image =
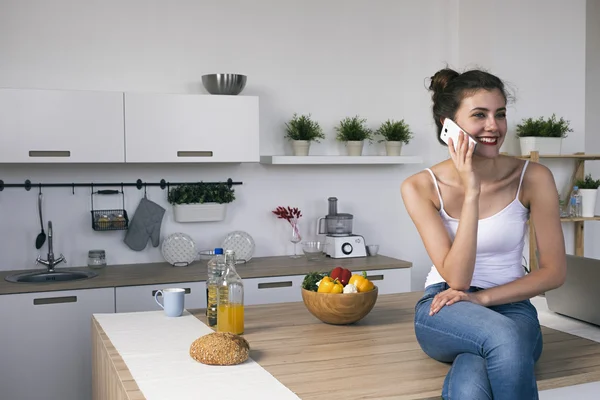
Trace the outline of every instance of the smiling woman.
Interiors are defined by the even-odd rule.
[[[502,80],[486,71],[475,70],[459,73],[450,69],[442,69],[432,77],[433,116],[438,129],[438,139],[444,143],[440,136],[445,119],[450,118],[461,128],[456,145],[449,139],[448,143],[449,159],[410,177],[402,185],[402,194],[406,208],[419,232],[433,265],[425,283],[425,294],[416,304],[415,333],[421,347],[430,357],[442,362],[451,362],[452,366],[445,380],[442,394],[445,399],[538,399],[534,365],[542,351],[542,337],[536,311],[528,299],[563,284],[565,277],[566,259],[554,179],[549,170],[542,165],[500,155],[500,148],[507,133],[506,110],[507,95]],[[527,224],[530,217],[536,228],[538,248],[540,253],[540,268],[525,275],[521,263]]]

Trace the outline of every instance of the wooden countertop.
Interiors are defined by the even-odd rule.
[[[430,359],[420,348],[416,340],[413,324],[415,304],[423,292],[381,295],[371,313],[356,324],[344,326],[324,324],[312,316],[301,302],[251,306],[245,308],[245,338],[249,341],[251,349],[250,356],[283,384],[303,399],[321,399],[334,393],[336,398],[352,399],[365,398],[388,399],[439,399],[444,378],[450,366]],[[600,380],[600,343],[543,327],[544,347],[542,357],[535,366],[539,390],[555,388]],[[93,320],[93,331],[95,354],[102,369],[113,374],[111,389],[124,394],[113,398],[136,400],[145,399],[122,359],[98,323]],[[204,310],[190,310],[196,317],[205,322]],[[103,382],[93,390],[104,390],[107,384]]]
[[[65,282],[35,283],[15,283],[6,281],[5,277],[14,273],[27,272],[26,270],[0,272],[0,294],[11,294],[100,288],[203,281],[207,278],[206,260],[200,260],[187,267],[174,267],[165,262],[108,266],[102,269],[96,270],[99,276],[81,281]],[[237,266],[237,271],[242,278],[258,278],[297,275],[302,275],[315,271],[328,271],[339,265],[354,271],[362,271],[407,268],[413,267],[411,262],[401,260],[381,255],[366,257],[342,259],[333,259],[329,258],[316,262],[310,262],[304,257],[293,259],[288,256],[260,257],[251,259],[247,264],[241,264]],[[88,270],[88,267],[70,268],[61,266],[56,269]]]

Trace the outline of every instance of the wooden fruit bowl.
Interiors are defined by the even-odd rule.
[[[305,305],[309,312],[321,321],[329,324],[340,325],[355,323],[365,317],[372,309],[377,301],[378,293],[378,289],[376,285],[373,290],[367,292],[357,293],[345,293],[335,294],[314,292],[302,288],[302,297]]]

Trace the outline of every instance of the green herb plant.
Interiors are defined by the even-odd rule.
[[[600,180],[594,180],[591,175],[592,174],[587,174],[583,180],[576,180],[575,184],[573,185],[578,186],[579,189],[598,189],[599,186],[600,188]]]
[[[170,190],[168,196],[168,200],[170,204],[181,204],[204,203],[220,203],[218,204],[231,203],[235,198],[234,189],[230,187],[227,183],[216,183],[218,184],[200,182],[198,183],[180,185]]]
[[[371,141],[373,138],[372,130],[367,127],[366,123],[366,119],[357,116],[353,117],[347,117],[343,119],[335,129],[337,133],[336,139],[341,142],[352,141],[360,141],[367,140]]]
[[[318,289],[317,282],[321,281],[326,275],[327,277],[327,273],[321,272],[309,272],[305,277],[302,284],[302,288],[306,290],[312,291],[316,292]]]
[[[408,124],[403,120],[398,121],[390,120],[385,121],[375,132],[375,134],[383,137],[384,138],[378,142],[391,141],[395,141],[402,142],[407,145],[413,137],[412,133]]]
[[[319,123],[311,119],[311,114],[298,116],[297,114],[293,114],[292,118],[289,122],[285,123],[286,127],[286,133],[285,138],[292,140],[302,140],[320,142],[320,139],[325,139],[325,136]]]
[[[570,127],[570,121],[561,118],[557,120],[555,113],[549,118],[540,117],[537,119],[527,118],[522,120],[520,124],[517,125],[516,130],[516,137],[538,137],[561,138],[567,138],[567,133],[573,131]]]

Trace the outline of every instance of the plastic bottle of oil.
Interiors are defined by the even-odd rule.
[[[218,283],[217,332],[229,332],[235,334],[243,334],[244,330],[244,291],[243,282],[235,268],[236,263],[234,251],[228,249],[225,253],[225,272]]]
[[[208,261],[208,275],[206,283],[207,303],[206,314],[209,327],[210,326],[217,326],[217,293],[218,283],[225,271],[225,258],[222,248],[215,248],[214,251],[215,256]]]

